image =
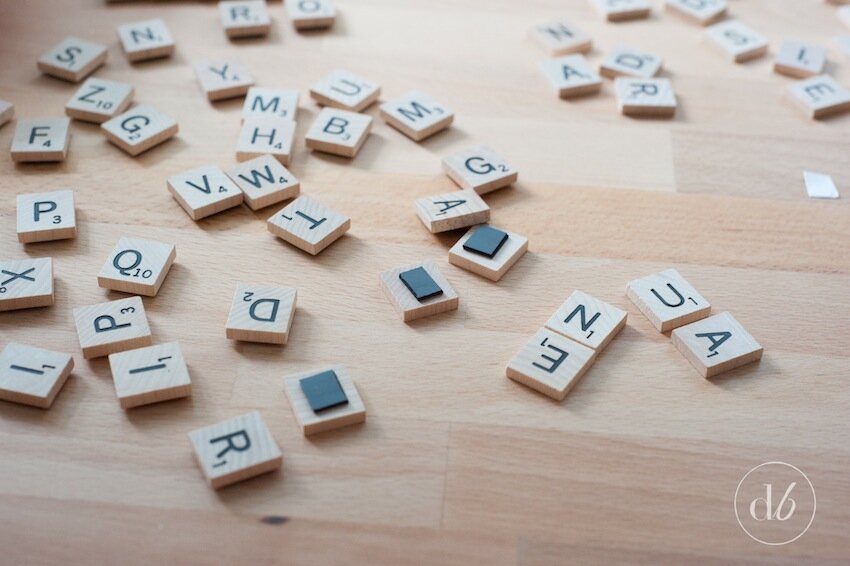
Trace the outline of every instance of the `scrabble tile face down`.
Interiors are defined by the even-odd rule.
[[[109,120],[101,125],[102,130],[108,140],[132,156],[136,156],[162,143],[175,136],[178,131],[178,124],[174,119],[161,113],[151,106],[147,105],[138,105],[124,113]]]
[[[600,66],[600,74],[609,78],[615,78],[621,76],[627,76],[643,78],[649,78],[655,76],[660,70],[662,66],[662,61],[661,57],[651,54],[638,51],[630,48],[618,47],[607,56]]]
[[[763,56],[768,50],[768,41],[764,37],[756,33],[743,23],[737,20],[729,20],[710,26],[705,32],[710,43],[737,63],[748,61]]]
[[[258,412],[253,412],[242,416],[194,431],[189,434],[196,460],[210,487],[216,489],[278,469],[282,463],[281,451]]]
[[[70,141],[70,118],[46,118],[44,119],[21,119],[17,123],[10,152],[13,162],[51,162],[64,161],[67,155]]]
[[[267,36],[271,26],[271,20],[264,0],[228,0],[217,3],[223,28],[229,38]]]
[[[86,80],[80,88],[65,105],[66,116],[83,121],[97,123],[102,123],[125,111],[131,102],[133,95],[133,88],[127,84],[93,77]]]
[[[347,369],[342,366],[334,366],[326,369],[302,373],[284,379],[284,390],[289,400],[296,418],[306,436],[365,422],[366,412],[364,404]]]
[[[106,356],[113,353],[151,345],[151,335],[141,298],[136,296],[125,299],[111,301],[74,309],[73,314],[81,348],[85,359],[91,359]]]
[[[135,62],[167,57],[173,54],[175,47],[175,43],[164,21],[160,19],[152,19],[118,26],[118,34],[121,45],[128,61]]]
[[[285,3],[289,18],[294,26],[297,30],[303,30],[327,28],[331,27],[335,22],[336,16],[336,12],[335,8],[330,0],[294,0]]]
[[[76,229],[75,208],[73,191],[67,190],[50,192],[22,194],[17,196],[17,228],[18,240],[23,243],[31,243],[67,239],[76,237]]]
[[[106,61],[108,52],[104,46],[73,37],[68,37],[40,57],[37,63],[38,69],[45,74],[71,82],[80,82]]]
[[[419,91],[412,91],[399,98],[381,105],[380,114],[387,123],[415,141],[421,141],[449,127],[454,120],[454,112],[426,94]]]
[[[170,177],[167,182],[167,186],[172,195],[178,203],[191,218],[196,221],[230,208],[240,205],[244,198],[241,190],[221,169],[214,165],[206,165],[199,168]]]
[[[476,192],[463,190],[435,196],[417,199],[415,203],[416,212],[422,222],[431,233],[437,233],[471,226],[489,221],[490,215],[490,208]]]
[[[348,231],[351,223],[349,218],[306,196],[302,195],[270,218],[267,223],[268,230],[277,237],[312,255],[316,255]]]
[[[70,374],[74,366],[73,357],[69,354],[62,353],[10,342],[0,354],[0,399],[46,409],[50,407]]]
[[[243,119],[251,116],[271,118],[283,118],[295,121],[299,96],[298,90],[293,89],[281,89],[273,88],[251,87],[248,91],[244,102],[242,114]]]
[[[517,170],[488,147],[482,145],[458,152],[442,159],[442,168],[450,178],[463,189],[474,190],[479,196],[515,183],[519,175]]]
[[[311,96],[318,104],[355,112],[360,112],[375,102],[379,97],[381,90],[379,85],[344,70],[335,70],[321,79],[310,91]]]
[[[296,122],[288,119],[250,116],[245,118],[237,141],[236,152],[236,159],[241,162],[267,154],[272,155],[284,165],[289,164],[295,132]]]
[[[708,378],[758,360],[762,358],[763,348],[728,312],[723,312],[676,329],[670,334],[673,344],[702,376]]]
[[[327,107],[322,109],[305,136],[305,144],[312,149],[345,157],[355,157],[370,133],[372,122],[371,116]]]
[[[820,75],[791,84],[787,88],[788,95],[793,102],[811,118],[818,119],[850,111],[850,92],[828,75]]]
[[[276,159],[270,155],[263,155],[252,160],[241,163],[228,171],[228,175],[238,187],[242,190],[245,203],[254,211],[282,201],[297,197],[300,191],[300,181]]]
[[[421,264],[402,267],[381,273],[380,280],[382,289],[404,322],[409,322],[421,318],[457,309],[459,300],[457,294],[434,262],[428,261]]]
[[[560,98],[570,98],[598,93],[601,89],[602,81],[599,75],[591,69],[585,57],[581,55],[570,55],[547,60],[540,63],[540,70],[551,85]]]
[[[613,22],[644,18],[648,17],[651,11],[651,7],[647,0],[590,0],[600,13],[607,21]]]
[[[509,269],[526,253],[528,246],[528,241],[525,237],[515,233],[483,225],[469,230],[449,251],[449,263],[470,271],[493,281],[499,281]]]
[[[139,406],[191,396],[191,382],[188,370],[178,343],[173,342],[111,354],[109,361],[117,398],[122,408],[127,409]]]
[[[0,261],[0,312],[22,309],[49,306],[54,303],[54,295],[52,258],[39,258],[37,259],[6,260]]]
[[[622,77],[615,79],[615,88],[621,113],[630,116],[638,116],[671,117],[675,115],[677,103],[672,84],[669,79],[655,78],[644,79]]]
[[[797,41],[785,40],[782,44],[774,62],[774,72],[798,78],[806,78],[821,74],[826,66],[826,50],[818,46],[805,44]]]
[[[725,17],[727,10],[727,4],[726,0],[666,0],[665,5],[668,11],[679,14],[689,20],[704,26],[717,22]]]
[[[627,318],[626,312],[594,297],[581,291],[574,291],[559,309],[554,313],[545,326],[549,329],[593,349],[597,352],[601,352],[625,325]]]
[[[674,269],[670,269],[630,282],[627,287],[627,296],[651,322],[659,332],[666,332],[708,316],[711,308],[709,302],[704,298]]]
[[[592,46],[592,39],[566,20],[556,20],[530,28],[529,36],[551,56],[567,55],[573,53],[583,53],[590,50]]]
[[[252,284],[241,284],[236,288],[226,326],[226,335],[228,339],[243,341],[274,344],[287,344],[296,306],[297,293],[295,288]]]
[[[4,100],[0,100],[0,126],[2,126],[6,123],[10,121],[14,116],[14,106],[9,102]]]
[[[98,275],[98,285],[103,288],[129,293],[148,296],[155,296],[163,283],[176,257],[176,249],[174,245],[151,240],[128,238],[120,239]]]
[[[250,87],[254,85],[254,78],[240,62],[233,60],[231,61],[213,61],[201,63],[195,66],[196,75],[202,90],[210,101],[226,99],[245,95]]]

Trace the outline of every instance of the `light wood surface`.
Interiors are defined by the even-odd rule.
[[[0,154],[0,257],[54,257],[55,305],[0,314],[0,345],[13,341],[74,354],[77,366],[49,411],[0,402],[0,542],[6,563],[110,563],[517,564],[718,561],[838,562],[850,556],[850,459],[847,379],[850,299],[849,114],[814,122],[782,98],[790,79],[772,72],[772,56],[737,65],[716,54],[702,37],[703,29],[655,9],[649,20],[606,24],[589,1],[337,0],[338,20],[332,30],[296,34],[279,3],[271,3],[272,28],[267,38],[231,42],[221,30],[216,3],[148,2],[105,5],[97,0],[0,2],[0,99],[14,102],[17,119],[57,116],[79,86],[39,74],[35,60],[69,34],[109,45],[109,60],[94,75],[134,85],[137,103],[148,103],[180,122],[179,136],[134,158],[106,141],[96,125],[73,122],[69,156],[62,164],[17,164]],[[210,163],[233,168],[243,99],[209,103],[197,84],[192,64],[238,57],[262,86],[298,88],[302,94],[291,170],[305,194],[351,218],[351,232],[314,258],[268,234],[264,221],[275,211],[238,207],[194,223],[164,187],[167,177]],[[181,252],[157,298],[144,298],[154,343],[179,341],[193,380],[192,397],[124,412],[116,401],[107,359],[82,359],[71,310],[125,296],[98,288],[96,274],[121,236],[173,242]],[[517,185],[486,195],[494,225],[528,236],[530,252],[496,284],[447,264],[446,253],[462,232],[431,235],[412,211],[414,199],[453,191],[456,185],[439,170],[442,156],[479,144],[494,146],[520,173]],[[610,80],[597,96],[560,101],[536,66],[547,54],[526,37],[531,26],[565,17],[594,39],[591,65],[621,43],[662,56],[680,102],[673,121],[621,117]],[[765,349],[762,361],[706,381],[624,295],[627,281],[676,267],[720,312],[729,311]],[[302,136],[319,111],[306,94],[321,77],[340,67],[382,86],[382,102],[418,88],[455,111],[451,128],[418,144],[383,122],[375,104],[373,132],[354,160],[306,151]],[[504,366],[576,288],[629,312],[628,323],[560,404],[504,377]],[[790,545],[770,549],[749,539],[734,519],[735,486],[750,468],[771,460],[787,461],[806,472],[817,491],[818,511],[809,533]],[[258,410],[286,459],[281,470],[215,492],[206,485],[193,459],[187,432]],[[348,366],[370,416],[367,423],[304,439],[283,392],[283,376],[335,364]],[[735,0],[729,11],[770,39],[772,55],[786,36],[828,48],[828,73],[850,86],[850,61],[831,40],[849,31],[822,0]],[[286,347],[229,342],[223,330],[238,281],[270,281],[298,288],[299,308]],[[427,260],[435,260],[461,298],[458,310],[405,325],[376,285],[379,272]],[[74,240],[21,245],[15,235],[15,194],[74,189],[79,233]],[[162,17],[177,43],[173,57],[131,66],[116,41],[117,25]],[[806,199],[802,170],[831,173],[844,197],[827,202]],[[10,147],[15,121],[0,128],[0,148]]]

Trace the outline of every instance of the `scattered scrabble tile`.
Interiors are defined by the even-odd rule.
[[[305,137],[306,146],[312,149],[346,157],[354,157],[365,142],[370,132],[372,124],[371,116],[329,107],[325,107],[320,112],[308,131]]]
[[[621,113],[630,116],[673,117],[678,106],[671,81],[665,78],[640,78],[620,77],[615,80],[615,88]]]
[[[516,182],[518,175],[517,170],[488,147],[482,145],[458,152],[446,157],[442,161],[442,168],[450,178],[463,189],[475,191],[480,195],[508,186]]]
[[[176,257],[176,249],[174,245],[143,239],[134,239],[122,237],[103,266],[98,275],[98,285],[102,288],[129,293],[148,296],[156,296],[168,273]]]
[[[808,198],[825,198],[836,199],[840,196],[832,177],[828,175],[806,171],[803,174],[807,192]]]
[[[191,396],[191,382],[188,369],[178,343],[172,342],[122,352],[109,355],[109,362],[117,397],[122,408],[127,409],[139,406]]]
[[[303,373],[285,378],[284,389],[296,418],[305,436],[311,435],[365,422],[366,418],[366,409],[345,366],[336,366],[322,370]]]
[[[630,282],[627,287],[627,296],[650,321],[659,332],[666,332],[708,316],[711,309],[709,302],[704,298],[673,268]]]
[[[83,121],[97,123],[102,123],[125,111],[130,104],[133,96],[133,88],[127,84],[93,77],[86,80],[80,88],[66,104],[65,111],[67,116]]]
[[[189,434],[196,460],[211,488],[216,489],[278,469],[282,463],[282,455],[279,447],[258,412],[252,412],[242,416],[194,431]]]
[[[592,46],[592,39],[566,20],[556,20],[530,28],[529,36],[552,57],[574,53],[581,53],[589,51]]]
[[[490,208],[475,191],[463,190],[429,197],[417,199],[415,203],[417,215],[431,233],[438,233],[471,226],[488,222],[490,217]]]
[[[17,122],[11,149],[12,160],[16,162],[49,162],[64,161],[67,156],[70,140],[70,118],[47,118],[45,119],[22,119]]]
[[[721,20],[726,16],[727,10],[727,4],[726,0],[666,0],[665,4],[668,11],[678,14],[700,25],[704,26],[712,24]]]
[[[712,25],[706,29],[706,34],[711,44],[718,48],[735,62],[740,63],[764,56],[768,49],[768,40],[752,30],[742,22],[737,20],[730,20]]]
[[[129,298],[111,301],[74,309],[73,314],[80,344],[85,360],[106,356],[113,353],[151,345],[151,334],[145,313],[144,306],[140,297],[135,296]]]
[[[14,108],[13,104],[9,102],[4,100],[0,100],[0,126],[1,126],[10,121],[14,116]]]
[[[385,294],[404,322],[410,322],[417,319],[457,309],[459,301],[458,296],[450,284],[433,261],[427,261],[421,264],[412,265],[390,270],[380,274],[381,286]]]
[[[561,334],[595,350],[600,353],[625,325],[627,318],[627,312],[622,310],[581,291],[574,291],[570,296],[552,316],[545,325],[549,329]]]
[[[74,366],[73,357],[69,354],[62,353],[10,342],[0,354],[0,399],[46,409],[50,407],[69,376]]]
[[[67,81],[78,82],[85,78],[106,61],[107,57],[107,49],[103,46],[73,37],[68,37],[40,57],[37,63],[38,69],[44,73]]]
[[[285,118],[295,121],[299,96],[299,90],[256,87],[251,87],[247,92],[243,107],[242,116],[243,120],[250,116],[272,118]]]
[[[176,135],[178,131],[178,124],[174,119],[161,113],[151,106],[147,105],[139,105],[112,119],[100,125],[102,130],[108,140],[132,156],[136,156],[168,140]]]
[[[818,46],[806,44],[791,40],[786,40],[782,44],[774,62],[774,72],[798,78],[806,78],[821,74],[826,66],[826,50]]]
[[[239,162],[255,158],[265,154],[271,154],[284,165],[289,164],[295,132],[296,122],[290,119],[249,116],[245,118],[236,144],[236,157]]]
[[[541,328],[506,366],[506,376],[558,401],[562,401],[593,363],[596,352],[590,348],[545,328]]]
[[[708,378],[741,366],[761,359],[763,352],[762,346],[726,311],[673,330],[671,337],[673,344],[701,375]]]
[[[282,201],[297,197],[300,191],[300,181],[271,155],[263,155],[254,159],[241,163],[229,170],[227,174],[242,191],[245,203],[254,211]]]
[[[118,26],[118,36],[127,60],[131,62],[143,61],[171,56],[175,48],[175,43],[164,21],[160,19],[149,20],[131,23]]]
[[[418,91],[412,91],[399,98],[381,105],[380,114],[387,123],[415,141],[421,141],[447,128],[452,124],[454,117],[453,111],[436,101],[426,94]]]
[[[821,75],[800,81],[787,86],[787,92],[793,102],[813,119],[817,119],[850,111],[850,92],[828,75]]]
[[[316,255],[323,250],[349,230],[350,226],[350,218],[335,211],[306,196],[302,195],[267,220],[268,230],[277,237],[312,255]]]
[[[527,238],[518,234],[504,230],[494,228],[488,225],[471,228],[449,251],[449,263],[494,281],[500,280],[509,269],[526,253],[528,246]]]
[[[195,66],[196,75],[202,90],[206,95],[209,101],[214,101],[241,96],[245,95],[250,87],[254,85],[254,78],[240,62],[234,61],[218,61],[216,62],[205,62]]]
[[[591,0],[594,5],[607,21],[612,22],[616,22],[637,19],[647,18],[651,11],[651,7],[647,0]]]
[[[328,28],[334,25],[336,17],[336,12],[335,8],[330,0],[291,0],[285,3],[288,15],[294,27],[298,30],[303,30]]]
[[[287,344],[296,306],[297,295],[296,288],[249,284],[239,284],[236,289],[226,325],[226,337],[231,340],[275,344]]]
[[[561,99],[598,93],[601,89],[602,81],[599,75],[591,69],[585,57],[577,54],[547,60],[540,63],[540,70],[552,86]]]
[[[318,104],[355,112],[360,112],[375,102],[381,94],[380,86],[376,84],[344,70],[335,70],[324,77],[310,89],[310,95]]]
[[[52,258],[38,258],[34,259],[10,260],[0,261],[0,312],[53,305],[54,301],[54,292]]]
[[[243,191],[220,168],[214,165],[207,165],[170,177],[167,181],[167,186],[173,197],[189,216],[196,221],[206,217],[240,205],[243,201]]]
[[[654,77],[660,70],[662,66],[662,60],[659,56],[638,51],[630,48],[618,47],[603,60],[600,67],[600,74],[608,78],[615,78],[621,76],[628,76],[642,78]]]
[[[76,219],[73,190],[62,190],[53,192],[21,194],[17,196],[17,230],[18,240],[22,243],[31,243],[75,238],[76,234]]]
[[[219,2],[218,7],[223,28],[230,39],[235,38],[265,36],[269,33],[271,26],[271,20],[267,8],[265,0],[226,0]]]

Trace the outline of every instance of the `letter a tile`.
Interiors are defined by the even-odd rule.
[[[763,347],[726,311],[673,330],[671,337],[673,344],[701,375],[708,378],[741,366],[762,359]]]
[[[632,281],[627,285],[627,295],[659,332],[666,332],[708,316],[711,309],[709,302],[704,298],[674,269],[669,269],[662,272]]]
[[[584,56],[576,54],[547,60],[540,63],[540,70],[560,98],[569,98],[594,94],[601,90],[602,80],[598,74],[592,70]]]
[[[429,197],[417,199],[415,203],[416,212],[420,219],[429,231],[434,234],[484,223],[490,219],[490,208],[476,192],[464,190]]]
[[[243,341],[276,344],[287,344],[296,306],[297,293],[295,288],[250,284],[240,284],[235,292],[226,327],[226,335],[228,339]]]

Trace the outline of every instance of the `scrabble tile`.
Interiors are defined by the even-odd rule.
[[[244,102],[242,114],[243,120],[250,116],[273,118],[284,118],[295,121],[299,96],[298,90],[292,89],[286,89],[255,87],[251,87],[248,91]]]
[[[450,178],[464,190],[473,190],[480,195],[508,186],[516,182],[518,175],[517,170],[488,147],[481,145],[458,152],[443,158],[442,163],[443,169]]]
[[[737,20],[730,20],[712,25],[706,29],[706,35],[710,43],[737,63],[743,62],[758,58],[766,54],[768,47],[768,40],[752,30],[742,22]]]
[[[344,70],[335,70],[324,77],[310,89],[310,95],[318,104],[355,112],[360,112],[375,102],[380,95],[381,89],[377,84]]]
[[[125,409],[191,396],[191,382],[188,369],[178,343],[172,342],[112,354],[108,357],[117,397],[121,407]]]
[[[763,352],[762,346],[726,311],[673,330],[671,335],[672,343],[703,377],[708,378],[761,359]]]
[[[295,121],[288,119],[250,116],[244,119],[236,145],[236,159],[241,162],[267,154],[272,155],[284,165],[289,164],[291,155],[296,125]]]
[[[73,190],[61,190],[52,192],[38,193],[32,193],[17,195],[17,228],[18,240],[22,243],[31,243],[75,238],[76,234],[76,220]]]
[[[141,297],[136,296],[74,309],[73,315],[81,348],[85,359],[91,359],[106,356],[113,353],[151,345],[151,334]]]
[[[615,22],[646,18],[650,15],[651,7],[647,0],[591,0],[602,16],[609,22]]]
[[[287,344],[296,306],[297,294],[296,288],[251,284],[239,284],[236,289],[226,325],[226,337],[231,340],[275,344]]]
[[[107,57],[107,50],[104,46],[73,37],[68,37],[37,59],[37,67],[42,73],[71,82],[80,82],[106,61]]]
[[[526,252],[528,248],[528,242],[527,238],[518,234],[504,230],[494,228],[487,225],[471,228],[449,251],[449,263],[494,281],[500,280],[504,275]]]
[[[657,330],[662,333],[706,317],[710,314],[711,306],[675,269],[670,269],[630,282],[627,287],[627,296],[650,321]]]
[[[335,8],[330,0],[289,0],[285,5],[289,17],[294,27],[298,30],[305,30],[327,28],[334,26],[336,16],[336,12]]]
[[[252,210],[257,210],[282,201],[297,197],[300,192],[300,181],[271,155],[263,155],[256,158],[242,163],[230,169],[227,174],[240,189],[243,193],[244,201]]]
[[[148,20],[120,25],[117,29],[120,42],[128,62],[138,62],[167,57],[173,54],[175,47],[175,43],[163,19]]]
[[[774,62],[774,72],[798,78],[807,78],[823,73],[826,63],[826,49],[817,46],[786,39],[782,44]]]
[[[14,108],[13,104],[9,102],[4,100],[0,100],[0,126],[2,126],[6,123],[10,121],[14,116]]]
[[[267,8],[265,0],[227,0],[218,2],[219,11],[222,25],[229,38],[255,37],[268,35],[271,27],[271,20]]]
[[[671,80],[664,78],[643,78],[620,77],[615,80],[615,88],[617,95],[620,112],[625,115],[632,116],[672,117],[676,113],[677,103]]]
[[[177,202],[192,219],[196,221],[209,216],[240,205],[243,201],[243,192],[219,167],[210,164],[170,177],[167,181],[167,188]]]
[[[372,124],[371,116],[328,107],[324,107],[320,112],[308,131],[305,137],[306,146],[312,149],[345,157],[354,157],[365,142],[370,132]]]
[[[838,199],[840,195],[834,182],[830,175],[807,171],[803,171],[804,182],[806,189],[808,198],[821,198]]]
[[[726,0],[666,0],[665,5],[668,11],[679,15],[691,21],[703,26],[709,25],[717,22],[721,20],[726,16],[727,10],[727,4]]]
[[[528,36],[552,57],[574,53],[583,53],[589,51],[592,46],[592,39],[568,21],[561,19],[548,22],[531,28]]]
[[[592,349],[545,328],[541,328],[523,347],[509,363],[506,368],[507,377],[558,401],[563,400],[593,363],[596,352]]]
[[[67,156],[70,140],[70,118],[45,118],[43,119],[22,119],[17,122],[10,152],[13,162],[49,162],[64,161]]]
[[[210,101],[214,101],[241,96],[245,95],[250,87],[254,85],[254,78],[240,62],[233,60],[229,61],[213,61],[200,63],[195,66],[196,75],[202,90]]]
[[[364,404],[347,369],[342,366],[334,366],[323,370],[306,372],[285,378],[284,389],[292,407],[293,412],[305,436],[311,435],[365,422],[366,412]]]
[[[0,399],[45,409],[50,408],[74,367],[73,356],[67,354],[10,342],[0,354]]]
[[[438,102],[426,94],[419,91],[411,91],[401,97],[380,106],[380,115],[387,123],[415,141],[421,141],[447,128],[452,124],[454,117],[453,111]]]
[[[415,201],[416,212],[422,222],[431,233],[438,233],[471,226],[488,222],[490,217],[490,207],[473,191],[463,190],[419,199]]]
[[[267,220],[267,227],[270,232],[279,238],[312,255],[317,255],[350,229],[350,218],[335,211],[302,194],[288,205]]]
[[[644,78],[654,77],[662,67],[662,58],[656,55],[642,52],[630,48],[618,47],[605,57],[600,67],[600,74],[608,78],[615,78],[621,76]]]
[[[627,318],[627,312],[622,310],[581,291],[575,290],[552,316],[544,326],[549,329],[554,331],[593,349],[597,352],[601,352],[620,331],[625,326]]]
[[[410,322],[417,319],[457,309],[459,300],[457,295],[447,279],[443,276],[436,264],[432,260],[420,264],[407,266],[387,271],[380,274],[381,288],[404,322]]]
[[[850,92],[828,75],[822,75],[802,80],[788,86],[787,92],[791,100],[802,110],[813,119],[818,119],[850,111]]]
[[[258,412],[252,412],[242,416],[194,431],[189,434],[196,460],[208,484],[215,490],[237,482],[279,469],[282,464],[282,455],[280,449]]]
[[[83,121],[97,123],[102,123],[125,111],[130,104],[134,91],[129,84],[92,77],[86,80],[80,88],[66,104],[65,111],[67,116]]]
[[[176,257],[176,249],[174,245],[151,240],[122,237],[103,266],[98,275],[98,284],[101,288],[147,296],[156,296],[168,273]]]
[[[161,113],[151,106],[147,105],[138,105],[100,125],[102,130],[108,140],[132,156],[136,156],[162,143],[175,136],[178,131],[178,124],[174,119]]]
[[[570,98],[598,93],[601,89],[602,81],[599,75],[591,69],[584,55],[568,55],[561,57],[540,62],[540,69],[544,76],[550,83],[560,98]]]
[[[35,258],[37,259],[4,260],[0,261],[0,312],[53,305],[54,301],[54,292],[52,258]]]

